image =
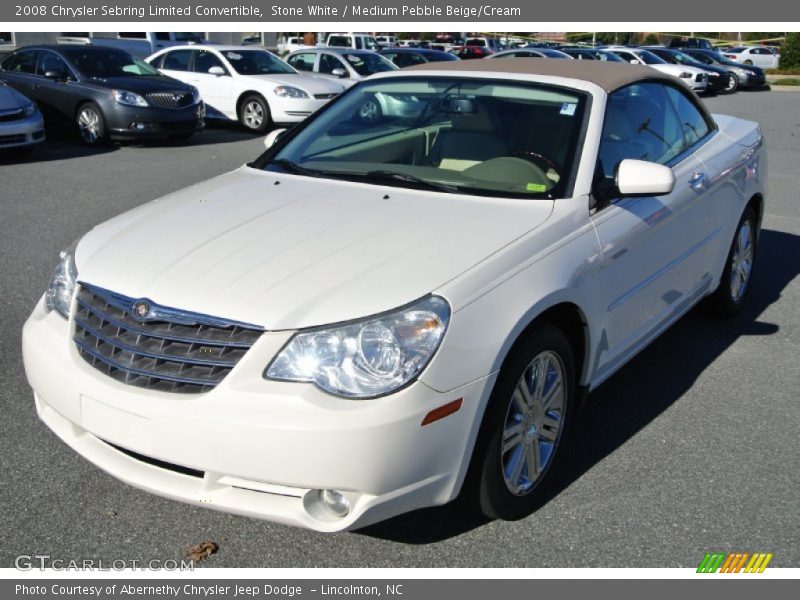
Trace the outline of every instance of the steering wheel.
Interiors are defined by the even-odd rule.
[[[540,167],[545,166],[542,170],[546,173],[548,169],[553,169],[557,175],[561,176],[561,169],[554,159],[546,155],[537,152],[529,151],[525,151],[512,154],[513,157],[524,159]]]

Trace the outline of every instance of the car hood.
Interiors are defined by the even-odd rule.
[[[4,84],[0,84],[0,111],[5,111],[18,109],[30,103],[30,101],[24,96],[12,88]]]
[[[295,329],[349,320],[399,307],[432,292],[543,223],[553,211],[553,201],[482,198],[271,173],[245,167],[151,202],[96,227],[82,239],[75,252],[79,281],[164,305],[261,326],[271,330]]]
[[[100,79],[89,79],[94,84],[102,83],[103,87],[116,88],[138,93],[143,94],[158,92],[181,90],[188,91],[192,88],[189,85],[167,76],[161,75],[148,76],[112,77]]]
[[[300,74],[268,74],[266,75],[248,75],[243,77],[261,82],[266,84],[287,85],[301,88],[312,95],[317,94],[340,93],[344,90],[344,86],[331,79],[317,76]]]

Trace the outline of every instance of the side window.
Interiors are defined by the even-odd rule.
[[[639,62],[637,58],[631,53],[626,52],[622,51],[617,51],[619,52],[616,52],[622,59],[628,62],[632,60]]]
[[[119,32],[118,37],[122,39],[146,39],[147,37],[146,32]]]
[[[158,41],[170,41],[170,33],[168,32],[156,32],[155,35],[155,39]]]
[[[319,71],[320,73],[331,74],[334,69],[344,69],[346,74],[348,72],[346,68],[336,56],[329,54],[323,54],[320,56]]]
[[[420,64],[424,64],[426,61],[424,58],[417,54],[409,53],[406,62],[404,66],[416,65]]]
[[[355,48],[358,49],[363,49],[362,38],[357,36],[355,38]]]
[[[34,74],[36,69],[36,52],[32,51],[23,51],[12,55],[3,64],[4,70],[11,72],[30,74]]]
[[[315,54],[311,53],[301,53],[290,57],[287,62],[291,66],[300,71],[312,72],[314,67],[315,58]]]
[[[53,53],[48,51],[41,51],[38,60],[37,74],[42,75],[49,71],[61,71],[68,75],[70,72],[65,62],[60,57]]]
[[[195,72],[202,73],[208,73],[209,69],[215,66],[222,68],[226,73],[227,71],[221,61],[216,55],[208,51],[202,50],[197,52],[194,62],[193,69]]]
[[[613,179],[617,165],[624,159],[636,159],[665,164],[680,153],[684,148],[684,138],[678,116],[663,84],[653,83],[642,83],[627,86],[609,95],[598,157],[599,167],[606,179]]]
[[[677,114],[684,139],[684,149],[690,147],[709,133],[710,129],[702,114],[690,100],[678,89],[671,87],[666,87],[667,94]]]
[[[193,50],[178,50],[167,53],[164,57],[161,69],[162,68],[166,70],[185,71],[189,71],[189,67]]]

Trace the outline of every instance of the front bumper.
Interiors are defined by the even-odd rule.
[[[0,121],[0,149],[16,148],[28,146],[43,142],[45,138],[44,123],[41,113],[37,110],[34,114],[26,118],[10,121]]]
[[[202,130],[205,125],[205,108],[203,102],[185,107],[176,109],[151,107],[137,107],[122,105],[113,102],[105,112],[105,116],[111,137],[115,139],[130,139],[154,137],[167,137],[177,135],[186,135]]]
[[[275,123],[296,123],[302,121],[331,100],[334,96],[320,99],[316,98],[283,98],[274,96],[268,100],[272,119]]]
[[[263,369],[289,338],[291,332],[265,333],[223,381],[210,393],[189,395],[161,393],[122,384],[94,369],[79,356],[71,339],[72,325],[53,312],[46,313],[41,300],[23,328],[23,354],[26,373],[35,394],[37,411],[41,419],[70,447],[99,467],[123,481],[156,494],[197,505],[322,531],[333,531],[358,528],[421,507],[443,504],[457,496],[468,464],[476,429],[474,423],[491,389],[494,377],[484,378],[447,393],[436,392],[419,381],[388,397],[358,401],[335,398],[309,385],[263,380]],[[351,512],[338,519],[320,505],[318,489],[341,489],[350,502]],[[428,425],[420,426],[428,411],[462,397],[462,410]]]
[[[731,76],[728,74],[714,76],[708,76],[708,84],[707,91],[716,93],[718,92],[725,91],[729,85]]]

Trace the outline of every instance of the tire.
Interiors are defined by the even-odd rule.
[[[731,72],[730,75],[730,79],[728,85],[725,89],[726,93],[733,93],[738,89],[739,85],[739,79],[736,74]]]
[[[728,318],[734,316],[741,310],[750,288],[757,243],[756,238],[757,217],[752,207],[747,206],[737,226],[729,251],[718,288],[709,296],[707,305],[710,313]]]
[[[84,144],[91,146],[97,146],[102,145],[108,141],[108,133],[103,113],[99,106],[91,101],[80,106],[76,115],[76,123],[79,134]]]
[[[264,133],[269,129],[271,122],[271,117],[269,108],[267,103],[263,97],[257,94],[247,95],[242,101],[239,110],[239,118],[240,122],[244,127],[253,132]]]
[[[548,479],[556,468],[576,404],[576,380],[571,349],[566,336],[556,327],[546,323],[537,326],[517,344],[503,366],[491,395],[477,439],[464,491],[464,498],[471,507],[491,519],[515,520],[528,515],[541,504]],[[548,376],[537,380],[536,376],[545,364]],[[538,473],[529,467],[534,461],[538,463]],[[549,404],[536,401],[550,395]],[[536,381],[544,382],[540,388]]]
[[[381,107],[378,101],[373,97],[368,100],[361,105],[358,110],[358,116],[362,123],[367,124],[371,124],[375,123],[381,119],[383,115]]]

